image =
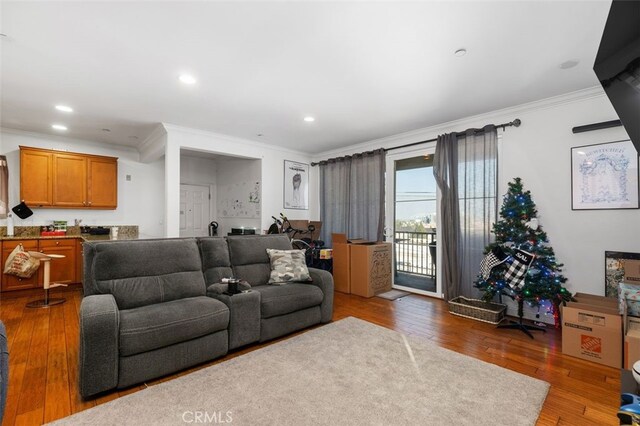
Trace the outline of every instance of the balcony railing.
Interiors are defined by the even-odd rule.
[[[435,277],[435,247],[429,248],[429,244],[435,241],[435,228],[431,232],[417,232],[399,231],[395,232],[395,263],[396,271],[428,276]]]

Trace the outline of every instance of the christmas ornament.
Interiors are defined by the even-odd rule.
[[[526,225],[526,226],[535,231],[536,230],[538,229],[539,223],[537,218],[533,218],[524,224]]]

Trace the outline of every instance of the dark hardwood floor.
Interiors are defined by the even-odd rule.
[[[334,321],[351,315],[404,333],[422,336],[440,346],[549,382],[551,387],[538,421],[538,425],[616,425],[620,383],[619,370],[562,355],[560,333],[550,327],[546,334],[536,333],[535,340],[531,340],[519,331],[497,330],[494,326],[450,315],[443,301],[412,295],[392,302],[378,298],[368,299],[336,292],[335,300]],[[110,393],[93,400],[84,401],[79,397],[77,383],[78,329],[78,313],[82,295],[78,288],[59,293],[68,299],[66,303],[47,309],[25,309],[26,302],[41,298],[41,291],[0,296],[0,318],[7,325],[10,350],[9,392],[3,425],[35,425],[54,420],[142,389],[144,385]],[[266,345],[258,345],[230,354],[219,360],[149,383],[153,385],[259,348]],[[508,417],[508,412],[495,414]]]

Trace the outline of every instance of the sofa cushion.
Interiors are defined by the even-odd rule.
[[[321,304],[324,296],[321,290],[316,286],[309,284],[288,283],[284,285],[278,286],[266,285],[262,286],[252,287],[252,290],[260,292],[261,296],[261,318],[268,318],[293,312]]]
[[[202,272],[202,264],[196,239],[164,239],[159,240],[108,241],[98,242],[88,242],[84,244],[85,264],[85,294],[112,294],[120,310],[128,309],[185,298],[205,295],[206,287]]]
[[[306,263],[305,252],[302,250],[287,250],[267,249],[268,256],[270,257],[271,268],[269,284],[282,284],[288,282],[295,282],[312,281]]]
[[[230,259],[235,277],[248,281],[253,286],[267,284],[269,280],[271,269],[269,257],[266,251],[267,248],[273,249],[288,250],[292,249],[289,239],[285,234],[278,235],[250,236],[231,236],[227,237],[229,249]]]
[[[226,239],[222,237],[202,237],[197,239],[202,259],[203,274],[207,285],[220,282],[222,278],[227,278],[233,276],[229,255],[229,251]]]
[[[204,296],[200,296],[139,307],[120,311],[120,356],[127,356],[149,351],[196,338],[228,328],[229,310],[225,304],[217,300]]]

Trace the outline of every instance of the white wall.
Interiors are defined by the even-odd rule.
[[[208,186],[210,191],[211,198],[209,204],[209,210],[210,212],[207,224],[214,220],[217,221],[216,207],[217,193],[217,165],[215,160],[211,158],[201,158],[190,156],[194,153],[182,151],[180,161],[180,183],[184,184]]]
[[[241,159],[225,157],[224,159],[218,159],[217,182],[219,193],[222,193],[222,189],[226,186],[244,182],[251,183],[261,181],[262,169],[261,164],[263,160],[255,160]],[[262,230],[261,226],[262,218],[249,218],[227,217],[222,213],[223,203],[222,197],[218,197],[217,204],[217,214],[219,226],[218,233],[219,236],[225,236],[230,232],[232,227],[256,228],[256,233],[260,234]]]
[[[114,210],[48,209],[33,209],[34,215],[25,220],[14,219],[15,226],[38,226],[51,223],[52,220],[66,220],[72,225],[75,218],[82,219],[83,225],[138,225],[140,233],[147,236],[163,236],[163,213],[164,199],[162,190],[164,181],[163,160],[158,160],[147,164],[139,162],[139,152],[133,148],[65,138],[49,135],[24,132],[2,128],[0,132],[0,152],[7,156],[9,171],[9,204],[11,208],[20,202],[20,182],[19,145],[23,146],[118,157],[118,208]],[[126,175],[131,175],[131,181],[126,181]],[[7,221],[1,220],[0,225],[4,225]]]
[[[194,129],[190,129],[167,124],[163,124],[166,131],[166,140],[164,149],[165,161],[165,207],[166,213],[165,236],[177,236],[179,232],[179,192],[180,170],[180,149],[186,149],[192,151],[212,152],[218,154],[240,158],[262,160],[261,174],[262,200],[261,209],[262,213],[260,229],[267,229],[271,223],[271,215],[277,216],[281,211],[291,219],[310,219],[309,210],[289,210],[283,209],[283,193],[284,159],[308,163],[311,157],[307,154],[246,140]],[[311,209],[317,211],[317,207],[312,204],[318,198],[311,196]],[[158,143],[163,143],[159,137]],[[155,151],[150,146],[149,151]]]
[[[615,111],[601,89],[594,88],[542,101],[511,108],[361,144],[337,151],[328,152],[315,156],[314,161],[380,147],[391,147],[432,138],[443,133],[463,130],[470,127],[480,127],[488,123],[500,124],[518,118],[522,119],[522,126],[518,128],[510,127],[502,134],[499,173],[499,193],[504,194],[507,190],[507,182],[518,176],[522,178],[526,189],[530,190],[539,212],[540,223],[547,234],[559,261],[564,263],[564,274],[568,278],[567,287],[573,292],[582,292],[604,295],[604,251],[609,250],[640,252],[640,210],[571,211],[571,200],[570,147],[628,139],[627,135],[622,127],[577,134],[573,134],[571,128],[576,126],[617,119]],[[317,185],[318,181],[314,179],[311,183]]]

